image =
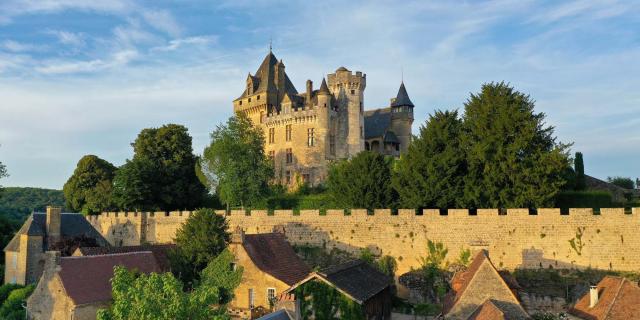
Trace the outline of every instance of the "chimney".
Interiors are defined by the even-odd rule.
[[[231,236],[231,243],[236,244],[240,244],[244,243],[244,232],[240,226],[238,226],[234,231]]]
[[[310,101],[313,89],[313,84],[311,80],[307,80],[306,85],[306,98],[309,103]]]
[[[62,208],[57,206],[47,206],[46,211],[46,234],[50,242],[51,243],[55,243],[61,240],[61,214]]]
[[[599,300],[598,291],[597,287],[592,285],[591,287],[590,285],[590,303],[589,308],[592,308],[596,306]]]

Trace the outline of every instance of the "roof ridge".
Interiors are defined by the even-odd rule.
[[[128,255],[132,255],[144,253],[148,253],[153,254],[153,252],[149,250],[141,250],[143,251],[126,252],[110,253],[99,255],[93,255],[75,256],[61,257],[61,259],[66,259],[71,260],[73,259],[90,258],[108,257],[115,256]]]
[[[611,311],[623,287],[626,280],[627,279],[623,277],[619,277],[621,280],[614,296],[605,313],[604,314],[604,319],[602,320],[605,320],[609,318],[609,314]]]

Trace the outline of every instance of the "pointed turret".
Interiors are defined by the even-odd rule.
[[[330,91],[329,90],[325,79],[323,77],[323,79],[322,83],[318,92],[318,94],[325,94],[330,95]]]
[[[414,107],[414,105],[411,101],[409,97],[405,87],[404,82],[401,82],[401,85],[399,89],[396,97],[391,104],[391,107],[395,107],[406,106]]]

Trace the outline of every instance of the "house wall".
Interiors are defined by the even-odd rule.
[[[5,268],[4,283],[17,283],[19,274],[18,261],[19,253],[15,251],[5,251]]]
[[[293,244],[306,244],[357,252],[362,248],[368,247],[378,254],[393,256],[398,263],[398,275],[420,266],[420,258],[427,255],[426,240],[442,242],[449,251],[447,257],[448,261],[455,261],[463,249],[474,251],[485,249],[489,251],[493,263],[500,269],[551,267],[558,268],[593,268],[635,271],[640,270],[640,255],[636,254],[640,241],[640,208],[633,208],[633,214],[625,214],[624,209],[602,209],[596,216],[591,209],[570,209],[569,215],[560,215],[560,209],[539,209],[536,215],[530,215],[526,209],[508,209],[505,215],[500,215],[498,209],[479,209],[473,217],[466,209],[449,210],[447,215],[440,215],[438,210],[424,210],[420,216],[413,210],[399,210],[398,215],[391,215],[391,209],[376,209],[373,215],[368,215],[366,210],[354,209],[346,216],[344,210],[328,210],[324,216],[317,210],[304,210],[295,216],[291,210],[277,210],[270,216],[266,210],[254,210],[249,215],[243,210],[231,211],[227,217],[231,230],[239,226],[248,233],[266,233],[275,230],[284,232],[289,242]],[[174,212],[167,214],[137,214],[147,216],[144,224],[130,213],[126,218],[123,213],[105,213],[87,218],[112,244],[122,243],[138,244],[142,242],[157,243],[171,242],[176,231],[191,213],[185,212]],[[121,228],[134,231],[119,232]],[[139,234],[146,234],[146,238],[140,238]]]
[[[27,300],[27,308],[29,319],[38,320],[60,319],[61,320],[71,319],[75,306],[72,300],[67,296],[63,286],[61,280],[57,274],[56,259],[58,259],[54,253],[46,253],[46,264],[41,278],[33,293]]]

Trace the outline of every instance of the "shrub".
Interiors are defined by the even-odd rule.
[[[612,197],[609,192],[599,191],[562,191],[557,194],[555,203],[557,208],[606,208],[612,206]]]

